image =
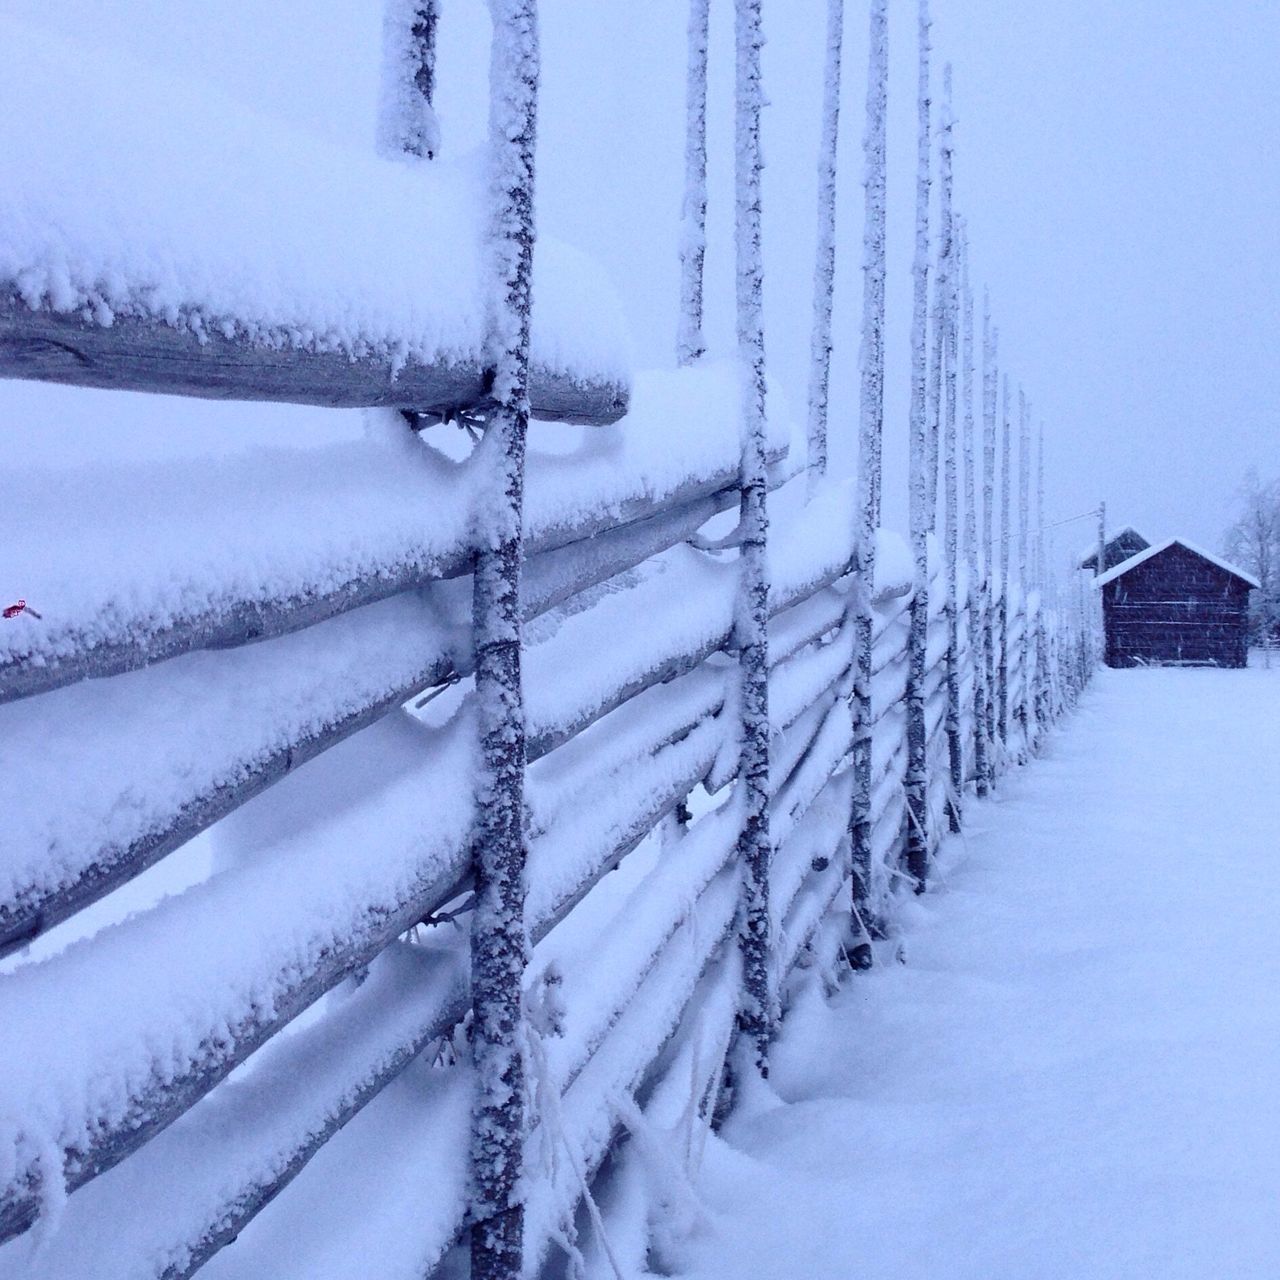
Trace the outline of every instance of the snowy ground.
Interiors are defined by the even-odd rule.
[[[1280,713],[1280,670],[1165,670],[1103,673],[1040,761],[1008,780],[997,801],[974,810],[965,848],[953,841],[939,886],[904,928],[906,960],[847,984],[831,1004],[812,994],[791,1013],[777,1055],[771,1095],[746,1108],[708,1150],[699,1180],[710,1222],[675,1261],[688,1280],[759,1277],[1029,1280],[1040,1277],[1269,1277],[1280,1275]]]

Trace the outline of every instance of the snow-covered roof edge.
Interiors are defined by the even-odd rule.
[[[1176,544],[1209,561],[1218,567],[1248,583],[1253,588],[1259,588],[1260,584],[1254,576],[1216,555],[1181,537],[1172,537],[1130,557],[1103,574],[1094,578],[1093,586],[1099,588],[1137,567],[1142,563]]]
[[[1141,531],[1131,524],[1126,524],[1119,527],[1115,532],[1108,535],[1105,542],[1108,547],[1118,539],[1128,533],[1134,534],[1150,546],[1150,542]],[[1096,538],[1091,544],[1079,550],[1076,557],[1079,567],[1085,567],[1083,562],[1096,557],[1098,551]]]

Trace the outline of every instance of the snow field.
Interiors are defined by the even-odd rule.
[[[912,905],[901,940],[907,963],[884,962],[828,1000],[813,986],[785,1021],[769,1084],[707,1147],[695,1188],[701,1231],[682,1241],[676,1271],[691,1280],[731,1276],[982,1277],[1266,1277],[1280,1264],[1272,1207],[1280,1166],[1272,1138],[1278,1061],[1272,918],[1280,821],[1268,798],[1280,783],[1272,742],[1280,711],[1278,673],[1166,669],[1099,673],[1070,726],[1025,775],[1009,775],[993,802],[970,804],[966,837],[943,848],[941,891]]]

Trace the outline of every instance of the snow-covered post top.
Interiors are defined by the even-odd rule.
[[[771,852],[769,826],[768,601],[765,410],[765,358],[763,320],[763,268],[761,222],[761,114],[763,106],[761,0],[735,0],[735,240],[737,335],[743,382],[743,426],[741,468],[741,539],[739,592],[735,633],[739,652],[741,744],[738,784],[743,796],[744,811],[738,846],[744,876],[739,938],[744,974],[740,1027],[758,1070],[767,1075],[769,1046],[776,1015],[771,976],[769,878]]]
[[[998,331],[992,326],[989,295],[984,290],[983,341],[983,573],[990,594],[995,569],[993,537],[995,498],[996,423],[998,404]]]
[[[1019,509],[1018,532],[1019,572],[1019,588],[1023,595],[1022,606],[1025,615],[1028,611],[1027,594],[1029,582],[1030,483],[1031,456],[1030,433],[1031,409],[1024,390],[1020,385],[1018,393],[1019,413]]]
[[[1012,488],[1011,467],[1012,457],[1009,378],[1005,373],[1002,379],[1001,451],[1001,545],[1000,562],[1001,594],[1007,608],[1011,543],[1011,506]]]
[[[969,576],[968,593],[971,601],[975,599],[978,588],[978,556],[976,500],[974,391],[975,385],[975,328],[974,299],[970,277],[969,250],[966,223],[959,221],[957,238],[959,250],[963,353],[962,357],[963,381],[961,395],[963,407],[963,421],[962,425],[965,489],[964,545]]]
[[[492,215],[488,310],[488,358],[494,371],[493,408],[479,449],[489,470],[475,517],[476,562],[473,591],[477,700],[481,753],[476,783],[475,909],[471,939],[471,980],[474,1015],[472,1045],[477,1081],[472,1134],[471,1274],[474,1280],[516,1280],[522,1273],[524,1215],[520,1194],[525,1126],[525,1077],[522,993],[529,952],[524,912],[527,835],[524,822],[525,726],[521,672],[520,588],[525,437],[529,412],[528,381],[534,224],[534,178],[539,60],[536,0],[490,0],[493,29],[490,77],[490,147]]]
[[[918,11],[918,126],[915,237],[913,264],[913,305],[911,331],[911,388],[909,421],[911,453],[910,502],[911,534],[918,558],[924,551],[929,519],[926,466],[927,448],[927,334],[929,255],[930,131],[931,104],[929,97],[929,20],[928,0],[920,0]]]
[[[815,264],[807,429],[807,464],[810,470],[810,484],[826,472],[828,453],[827,438],[835,259],[836,184],[844,9],[844,0],[828,0],[821,137],[818,162],[818,217]]]
[[[706,243],[707,177],[706,122],[709,21],[709,0],[690,0],[686,97],[685,177],[681,219],[680,255],[681,287],[676,348],[678,364],[692,364],[706,352],[703,330],[703,283]]]
[[[1035,579],[1042,592],[1046,586],[1045,511],[1045,457],[1044,453],[1045,435],[1043,418],[1038,425],[1037,456],[1036,525],[1035,564]]]
[[[934,336],[930,391],[930,413],[928,467],[928,526],[930,533],[936,529],[941,435],[943,430],[944,400],[944,378],[949,392],[953,390],[954,367],[948,368],[948,317],[953,290],[954,252],[952,206],[953,140],[954,119],[951,109],[952,66],[944,66],[944,97],[940,117],[939,148],[939,224],[933,316]]]
[[[441,142],[439,123],[434,108],[435,69],[439,0],[388,0],[384,15],[382,99],[378,122],[378,150],[385,156],[406,155],[430,160],[439,154]]]
[[[864,221],[863,260],[864,282],[860,364],[861,376],[859,483],[859,499],[866,524],[862,527],[873,532],[879,526],[881,507],[885,343],[886,267],[888,35],[887,0],[872,0],[870,12],[869,58],[864,145]]]

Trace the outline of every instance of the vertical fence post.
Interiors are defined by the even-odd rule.
[[[1054,676],[1051,670],[1051,642],[1047,631],[1045,605],[1047,590],[1044,502],[1045,496],[1044,423],[1042,419],[1038,427],[1037,452],[1035,578],[1039,594],[1036,639],[1036,669],[1037,675],[1035,716],[1037,728],[1037,745],[1054,714]]]
[[[997,361],[998,335],[991,325],[989,297],[984,290],[983,345],[983,587],[982,614],[983,656],[985,662],[987,771],[986,784],[988,791],[995,782],[996,723],[995,590],[995,558],[993,536],[995,496],[996,422],[998,403],[998,382]]]
[[[1105,662],[1106,648],[1103,594],[1103,588],[1099,587],[1097,591],[1097,604],[1091,629],[1093,637],[1091,648],[1095,665]],[[1096,561],[1096,576],[1100,578],[1107,570],[1106,563],[1106,500],[1100,502],[1098,510],[1098,547]]]
[[[1002,746],[1002,756],[1007,760],[1009,695],[1009,592],[1011,496],[1011,434],[1008,374],[1002,378],[1001,463],[1001,504],[1000,595],[998,626],[1000,641],[1000,654],[998,672],[998,731]]]
[[[523,469],[528,413],[528,375],[534,223],[534,175],[539,64],[536,0],[489,0],[494,29],[490,74],[490,137],[494,215],[491,237],[490,357],[494,368],[493,405],[480,450],[487,455],[490,487],[479,513],[473,599],[477,698],[481,753],[476,789],[475,877],[476,903],[471,936],[471,970],[474,1017],[472,1044],[478,1084],[472,1127],[471,1274],[474,1280],[517,1280],[523,1264],[523,1206],[519,1197],[525,1127],[522,992],[529,947],[524,917],[526,838],[524,813],[525,735],[521,671],[520,581],[522,554]]]
[[[807,423],[807,460],[809,490],[826,473],[828,454],[828,417],[835,263],[837,159],[843,42],[844,0],[828,0],[821,137],[818,166],[818,211]]]
[[[690,0],[686,102],[685,179],[682,208],[680,247],[680,303],[676,349],[678,362],[681,366],[692,364],[706,352],[703,331],[703,284],[706,243],[707,177],[707,148],[706,125],[709,22],[709,0]]]
[[[961,830],[961,809],[964,781],[964,763],[960,724],[959,615],[958,582],[958,495],[957,394],[959,306],[956,237],[952,206],[954,144],[953,139],[954,121],[951,104],[953,71],[948,63],[944,70],[944,100],[940,148],[941,212],[940,273],[944,392],[943,414],[945,617],[947,643],[944,662],[945,694],[945,729],[948,751],[948,786],[947,809],[949,830],[954,833]]]
[[[968,234],[960,237],[961,287],[963,303],[963,449],[965,468],[965,541],[967,578],[966,608],[970,667],[973,684],[972,754],[976,793],[981,797],[988,794],[987,693],[985,647],[986,633],[983,580],[979,565],[976,498],[976,473],[974,394],[975,374],[975,309],[970,274]]]
[[[743,439],[741,469],[741,535],[739,596],[735,631],[739,657],[741,732],[741,750],[738,783],[744,795],[744,811],[738,849],[745,876],[739,938],[744,970],[744,989],[739,1025],[753,1049],[756,1068],[767,1075],[769,1046],[776,1014],[771,976],[769,788],[768,611],[764,337],[760,133],[763,98],[761,71],[761,0],[735,0],[735,239],[737,335],[743,381]]]
[[[857,497],[856,580],[854,585],[855,625],[855,674],[853,703],[853,773],[850,827],[852,858],[852,910],[857,933],[851,949],[851,962],[861,969],[871,965],[870,939],[880,930],[872,908],[873,682],[874,630],[873,603],[879,506],[884,394],[884,337],[886,294],[886,192],[888,49],[887,0],[873,0],[870,9],[869,57],[864,154],[863,314],[860,353],[860,416]]]
[[[1030,474],[1030,409],[1024,390],[1019,387],[1019,469],[1018,572],[1022,617],[1022,626],[1019,636],[1019,662],[1021,677],[1016,713],[1021,732],[1019,763],[1026,763],[1031,741],[1030,713],[1032,692],[1030,663],[1031,651],[1031,624],[1029,558]]]
[[[927,667],[929,571],[928,536],[930,526],[929,429],[926,400],[929,249],[930,128],[929,72],[930,30],[928,0],[918,0],[918,131],[913,309],[911,335],[910,460],[910,525],[916,580],[909,613],[909,657],[907,691],[905,797],[907,813],[906,850],[907,873],[914,879],[917,894],[925,891],[929,851],[928,824],[928,751],[925,698]]]
[[[438,0],[402,0],[390,13],[386,36],[389,44],[388,75],[384,83],[384,109],[379,115],[378,150],[387,156],[410,155],[422,159],[433,159],[440,150],[440,132],[433,104],[435,84],[436,50],[439,11]]]

